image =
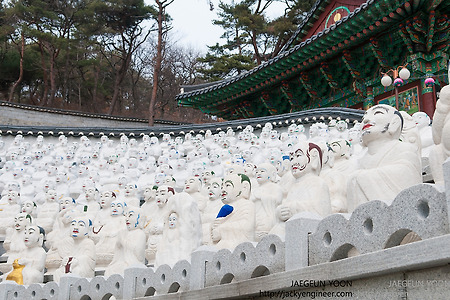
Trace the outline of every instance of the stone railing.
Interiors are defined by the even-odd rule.
[[[389,207],[378,200],[360,206],[350,215],[332,215],[322,220],[314,215],[307,213],[297,214],[286,223],[286,241],[276,236],[266,236],[257,244],[247,242],[239,245],[233,251],[212,249],[204,246],[192,253],[191,262],[180,261],[172,268],[166,265],[156,268],[128,268],[124,276],[116,275],[106,278],[100,276],[90,279],[76,277],[67,275],[62,277],[59,285],[53,282],[23,286],[8,282],[0,283],[0,299],[109,299],[112,295],[117,299],[130,299],[151,296],[163,299],[204,299],[248,296],[264,290],[279,290],[284,287],[289,288],[292,276],[313,279],[325,278],[337,280],[361,278],[393,272],[419,270],[449,264],[450,254],[448,250],[450,184],[450,159],[444,165],[446,187],[422,184],[403,190]],[[410,233],[414,233],[414,243],[408,243],[404,238]],[[450,284],[449,271],[438,275]],[[433,293],[441,293],[440,289],[433,289],[427,296],[433,298]],[[393,288],[388,299],[400,291]],[[414,278],[429,278],[429,272]],[[364,290],[368,284],[364,283],[360,289]]]

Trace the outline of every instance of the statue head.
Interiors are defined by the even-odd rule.
[[[59,202],[60,210],[60,211],[69,209],[76,206],[76,200],[70,197],[62,197]]]
[[[24,213],[28,214],[33,215],[37,208],[37,207],[36,203],[29,199],[22,203],[21,210]]]
[[[43,228],[39,226],[33,225],[29,226],[28,225],[24,231],[23,241],[27,248],[37,247],[42,247],[45,235],[45,232]]]
[[[17,204],[20,198],[20,193],[16,190],[9,190],[7,194],[7,200],[9,204]]]
[[[209,182],[208,187],[207,185],[209,200],[214,200],[219,199],[220,196],[221,198],[222,184],[222,179],[220,178],[212,178]]]
[[[256,179],[259,184],[263,184],[270,181],[276,181],[277,174],[277,170],[273,164],[267,163],[263,163],[259,165],[258,166],[256,170]]]
[[[244,174],[239,174],[233,173],[228,175],[224,179],[222,184],[222,188],[221,199],[224,204],[230,204],[241,198],[249,199],[251,187],[250,179]]]
[[[365,112],[362,123],[362,133],[361,137],[363,146],[367,146],[374,141],[379,141],[398,140],[401,134],[403,125],[403,119],[398,110],[391,106],[383,104],[379,104],[372,107]]]
[[[71,222],[71,226],[70,235],[75,239],[81,239],[87,237],[90,231],[92,226],[92,222],[88,217],[84,216],[79,216],[74,218]]]
[[[156,193],[157,189],[157,186],[148,186],[144,188],[143,196],[145,201],[148,202],[155,200]]]
[[[144,222],[145,218],[141,209],[137,207],[127,207],[127,208],[124,214],[125,216],[125,220],[127,228],[129,231],[137,229],[142,229],[144,225]]]
[[[126,204],[122,201],[116,199],[112,201],[110,207],[111,205],[111,216],[120,216],[124,214],[124,210],[126,206]]]
[[[88,202],[91,201],[97,201],[98,196],[99,192],[95,187],[96,186],[90,186],[86,188],[85,197]]]
[[[32,219],[30,215],[24,212],[20,212],[22,213],[18,213],[14,218],[14,229],[17,231],[23,231],[26,227],[27,226],[31,225],[32,221]]]
[[[328,152],[331,152],[333,156],[335,161],[342,159],[348,159],[350,158],[351,150],[351,145],[349,141],[343,139],[339,139],[337,140],[331,141],[328,143]]]
[[[194,193],[199,191],[201,187],[201,179],[198,177],[197,177],[194,176],[190,177],[185,180],[184,192],[189,193]]]
[[[206,185],[209,181],[210,180],[214,177],[214,171],[213,171],[209,169],[205,169],[202,174],[201,177],[202,182]]]
[[[156,192],[156,196],[155,197],[157,205],[161,208],[164,207],[167,202],[168,202],[169,198],[175,194],[175,192],[173,188],[166,185],[161,185]]]
[[[133,183],[126,183],[124,187],[124,196],[127,197],[134,197],[136,195],[137,189],[137,185]]]
[[[294,177],[299,178],[311,172],[317,175],[320,173],[322,166],[322,150],[317,144],[309,142],[300,142],[293,147],[293,151],[290,155],[291,167],[291,172]]]
[[[416,124],[419,129],[425,128],[426,127],[430,125],[431,121],[430,117],[424,112],[417,112],[413,114],[412,117]]]
[[[168,217],[168,227],[169,229],[173,229],[177,227],[178,219],[178,214],[175,212],[171,212]]]
[[[116,194],[112,191],[104,191],[101,193],[100,200],[100,204],[101,208],[111,207],[111,202],[116,199]]]

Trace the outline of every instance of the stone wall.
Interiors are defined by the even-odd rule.
[[[148,120],[144,119],[120,117],[71,111],[47,108],[38,106],[24,105],[0,101],[0,124],[14,126],[49,126],[72,127],[99,127],[122,128],[140,128],[148,126]],[[180,124],[175,122],[169,122],[157,121],[155,126]]]
[[[333,214],[323,220],[310,213],[302,213],[291,218],[286,225],[286,240],[282,241],[278,236],[266,236],[257,244],[247,242],[239,245],[232,251],[201,247],[191,255],[191,263],[180,261],[172,268],[166,265],[156,268],[131,268],[126,270],[124,277],[117,275],[106,278],[100,276],[90,279],[69,276],[63,277],[59,285],[53,282],[23,286],[8,282],[0,283],[0,299],[109,299],[111,295],[118,299],[130,299],[154,296],[151,299],[241,299],[258,298],[262,299],[315,298],[320,299],[319,293],[327,293],[327,298],[358,299],[426,299],[447,299],[450,285],[450,238],[449,231],[450,175],[450,159],[444,165],[445,187],[428,184],[421,184],[402,191],[390,206],[374,201],[360,206],[350,215]],[[411,232],[415,234],[414,240],[405,241],[405,237]]]

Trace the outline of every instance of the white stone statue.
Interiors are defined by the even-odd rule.
[[[433,118],[432,130],[434,143],[435,145],[431,151],[429,158],[433,178],[436,184],[444,185],[444,179],[442,165],[450,155],[450,86],[448,85],[442,88],[440,92],[439,100],[436,105],[436,109]]]
[[[147,247],[146,252],[146,258],[149,264],[154,263],[157,246],[161,239],[164,227],[164,223],[169,212],[167,204],[169,200],[175,193],[174,188],[167,186],[163,185],[157,188],[155,199],[156,199],[157,208],[154,213],[154,217],[145,224],[145,228],[148,233]]]
[[[105,270],[105,277],[109,277],[113,274],[119,274],[123,275],[125,269],[131,267],[145,267],[145,257],[146,239],[143,229],[145,218],[141,209],[139,208],[129,206],[125,213],[125,223],[127,228],[119,231],[117,241],[114,248],[114,257],[112,261]]]
[[[47,236],[46,243],[45,241],[46,246],[49,250],[47,254],[46,263],[47,273],[52,274],[60,265],[63,258],[69,256],[70,253],[73,246],[73,240],[70,235],[71,227],[71,221],[79,214],[79,210],[77,210],[75,199],[68,197],[64,197],[59,200],[59,211],[54,223],[52,231]]]
[[[81,277],[90,278],[94,277],[96,257],[94,243],[88,236],[92,226],[91,220],[86,216],[81,215],[73,218],[70,227],[71,229],[69,233],[71,238],[73,239],[73,243],[69,253],[62,260],[60,267],[55,272],[53,276],[54,281],[58,282],[63,274],[71,273]]]
[[[421,143],[422,151],[422,157],[429,157],[430,152],[434,144],[433,139],[432,133],[431,120],[429,116],[424,112],[417,112],[412,115],[412,117],[416,124],[419,131]]]
[[[200,211],[202,212],[205,208],[208,199],[205,195],[201,193],[202,182],[200,177],[190,177],[186,179],[184,188],[183,192],[184,192],[190,195],[196,202]]]
[[[113,258],[115,246],[117,241],[119,232],[122,230],[126,229],[125,219],[124,214],[126,206],[123,202],[117,199],[110,201],[115,198],[107,198],[104,202],[111,201],[110,207],[109,211],[110,213],[109,217],[103,214],[103,218],[99,220],[96,220],[96,226],[94,227],[92,236],[96,243],[96,252],[97,256],[96,269],[103,270],[110,264]]]
[[[29,215],[34,219],[37,217],[37,205],[32,200],[28,199],[24,201],[23,200],[21,207],[21,212],[25,213]]]
[[[367,151],[359,161],[358,170],[350,175],[347,192],[348,196],[348,208],[350,213],[360,204],[372,200],[380,200],[390,204],[398,193],[402,190],[411,186],[422,182],[421,160],[414,146],[407,142],[401,142],[399,139],[402,129],[403,120],[400,113],[393,107],[386,105],[377,105],[367,110],[363,118],[362,139],[363,146],[367,147]]]
[[[42,246],[45,234],[43,229],[40,227],[32,225],[28,225],[24,230],[22,237],[23,242],[26,247],[18,253],[18,258],[16,258],[12,264],[13,268],[9,273],[3,275],[3,280],[12,280],[19,284],[28,285],[35,283],[42,283],[44,278],[44,272],[46,256],[46,252]]]
[[[17,203],[20,203],[20,196],[18,192],[13,190],[7,193],[6,197],[3,197],[0,203],[0,236],[4,236],[8,227],[13,223],[14,216],[21,211],[21,206]],[[7,198],[5,202],[3,198]]]
[[[286,197],[277,208],[277,216],[281,222],[276,225],[270,233],[278,234],[279,236],[284,237],[284,222],[296,214],[303,211],[312,212],[324,217],[331,213],[331,205],[328,187],[324,180],[319,177],[322,166],[322,150],[318,145],[310,142],[300,142],[293,147],[294,151],[291,155],[291,172],[295,180],[290,188]]]
[[[281,203],[283,198],[282,187],[276,182],[278,181],[277,170],[272,164],[268,163],[259,164],[256,170],[256,180],[258,185],[251,189],[254,197],[253,201],[255,202],[256,216],[255,236],[257,241],[261,240],[264,236],[268,234],[278,221],[276,217],[276,209]]]
[[[221,200],[224,205],[221,210],[221,212],[227,211],[227,213],[219,213],[211,228],[211,237],[214,245],[220,248],[234,249],[239,244],[246,241],[255,241],[255,204],[249,200],[251,189],[250,179],[246,175],[240,174],[230,174],[225,177],[222,186]]]
[[[221,201],[222,183],[222,179],[217,177],[213,177],[209,182],[207,187],[208,193],[208,200],[204,209],[201,215],[202,225],[203,239],[202,243],[205,245],[213,245],[211,237],[211,227],[218,213],[223,205]]]
[[[19,258],[19,254],[27,248],[23,240],[23,235],[27,226],[31,225],[31,217],[24,213],[18,213],[14,218],[14,222],[8,227],[6,231],[6,235],[5,239],[3,243],[3,248],[7,251],[1,257],[7,257],[7,265],[0,265],[0,271],[4,273],[9,271],[11,266],[16,259]]]
[[[38,205],[37,212],[36,224],[44,229],[47,234],[52,231],[54,222],[58,214],[59,210],[59,206],[57,192],[54,190],[48,190],[46,194],[46,201],[42,204]]]

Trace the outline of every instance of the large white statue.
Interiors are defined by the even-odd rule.
[[[211,230],[211,237],[214,244],[219,248],[224,248],[233,249],[239,244],[246,241],[255,241],[255,204],[249,200],[251,189],[250,179],[246,175],[240,174],[230,174],[225,177],[222,186],[222,191],[221,200],[224,205],[221,210],[222,214],[220,212],[213,224]]]
[[[155,199],[156,199],[157,209],[155,210],[154,217],[145,224],[145,228],[148,233],[147,247],[146,254],[146,258],[149,264],[154,263],[157,246],[161,239],[164,227],[168,213],[169,213],[167,204],[169,200],[175,193],[174,188],[164,185],[162,185],[157,189]]]
[[[26,248],[18,253],[18,258],[15,258],[13,262],[7,265],[12,267],[12,270],[2,276],[3,280],[10,280],[22,285],[28,285],[34,283],[43,283],[43,278],[45,263],[46,251],[42,248],[42,244],[44,237],[44,230],[36,226],[28,226],[24,231],[23,237],[21,237]]]
[[[14,216],[21,211],[21,206],[19,205],[20,201],[20,194],[16,191],[9,191],[6,196],[6,201],[1,201],[0,206],[0,236],[2,235],[4,236],[8,227],[13,223]]]
[[[276,208],[281,204],[283,197],[282,189],[280,185],[277,184],[277,170],[271,163],[264,163],[259,165],[258,166],[256,172],[256,178],[258,185],[252,189],[252,194],[254,195],[254,199],[256,211],[256,240],[259,241],[263,237],[268,234],[278,221],[276,217]]]
[[[328,187],[324,180],[319,177],[322,166],[322,152],[320,147],[316,144],[309,142],[300,142],[293,147],[294,151],[290,156],[291,164],[291,173],[295,179],[287,194],[287,196],[277,208],[277,216],[281,222],[276,225],[270,233],[278,234],[280,236],[284,237],[284,223],[295,214],[305,211],[312,212],[324,217],[331,213],[331,206]]]
[[[40,227],[32,225],[25,228],[22,238],[26,248],[18,253],[18,258],[15,259],[12,265],[14,269],[2,276],[6,280],[12,280],[19,284],[28,285],[35,283],[42,283],[44,278],[44,272],[46,256],[46,252],[42,246],[44,238],[44,230]]]
[[[75,199],[68,197],[63,197],[59,202],[59,212],[56,217],[52,231],[47,236],[46,243],[45,241],[46,246],[49,250],[47,254],[46,263],[47,273],[52,274],[60,265],[63,258],[70,255],[73,245],[73,240],[70,235],[71,227],[71,222],[79,212],[77,209]]]
[[[54,274],[54,281],[59,282],[60,278],[63,274],[71,273],[83,277],[90,278],[94,277],[95,269],[95,263],[96,259],[94,242],[88,237],[88,235],[92,227],[92,222],[87,216],[76,216],[71,222],[70,229],[71,227],[70,236],[72,237],[73,241],[72,247],[69,254],[63,258],[59,269],[56,270]]]
[[[23,235],[27,226],[31,225],[31,217],[24,213],[18,213],[14,218],[14,222],[10,224],[6,231],[6,235],[5,239],[3,243],[3,248],[7,251],[1,257],[7,257],[7,263],[5,266],[4,264],[0,265],[0,271],[4,273],[9,271],[10,267],[17,258],[19,258],[19,254],[26,249],[26,245],[24,244]]]
[[[96,252],[97,256],[96,269],[103,270],[110,264],[113,258],[118,235],[120,231],[126,229],[125,219],[124,215],[125,207],[124,203],[120,200],[107,197],[106,201],[110,201],[110,209],[106,210],[111,214],[107,216],[103,213],[101,219],[96,219],[95,226],[93,228],[92,237],[96,242]]]
[[[141,209],[136,207],[127,207],[127,211],[125,213],[125,223],[128,228],[119,231],[117,241],[115,245],[114,256],[113,260],[105,270],[105,276],[108,277],[114,274],[119,274],[123,275],[125,269],[134,266],[145,266],[145,257],[146,239],[143,229],[145,218]]]
[[[434,145],[432,133],[431,119],[430,118],[425,112],[420,112],[420,111],[413,114],[412,117],[416,124],[419,131],[421,143],[422,151],[422,157],[429,157],[429,155],[433,145]]]
[[[203,241],[202,243],[206,245],[212,245],[213,243],[211,237],[211,227],[218,213],[223,205],[221,201],[222,180],[221,178],[213,177],[209,182],[207,187],[209,199],[206,204],[205,208],[201,216],[202,223]]]
[[[450,158],[450,86],[448,85],[441,88],[439,100],[436,105],[436,109],[434,113],[432,128],[433,138],[435,145],[430,154],[430,165],[434,181],[437,184],[443,185],[444,181],[442,165],[449,156]]]
[[[377,105],[367,110],[363,118],[362,127],[362,142],[363,146],[367,147],[367,151],[359,161],[358,170],[350,175],[347,193],[348,195],[348,208],[350,213],[360,204],[372,200],[380,200],[390,204],[398,193],[402,190],[411,186],[422,182],[421,160],[415,148],[411,143],[398,141],[402,130],[403,119],[398,111],[393,107],[386,105]]]

